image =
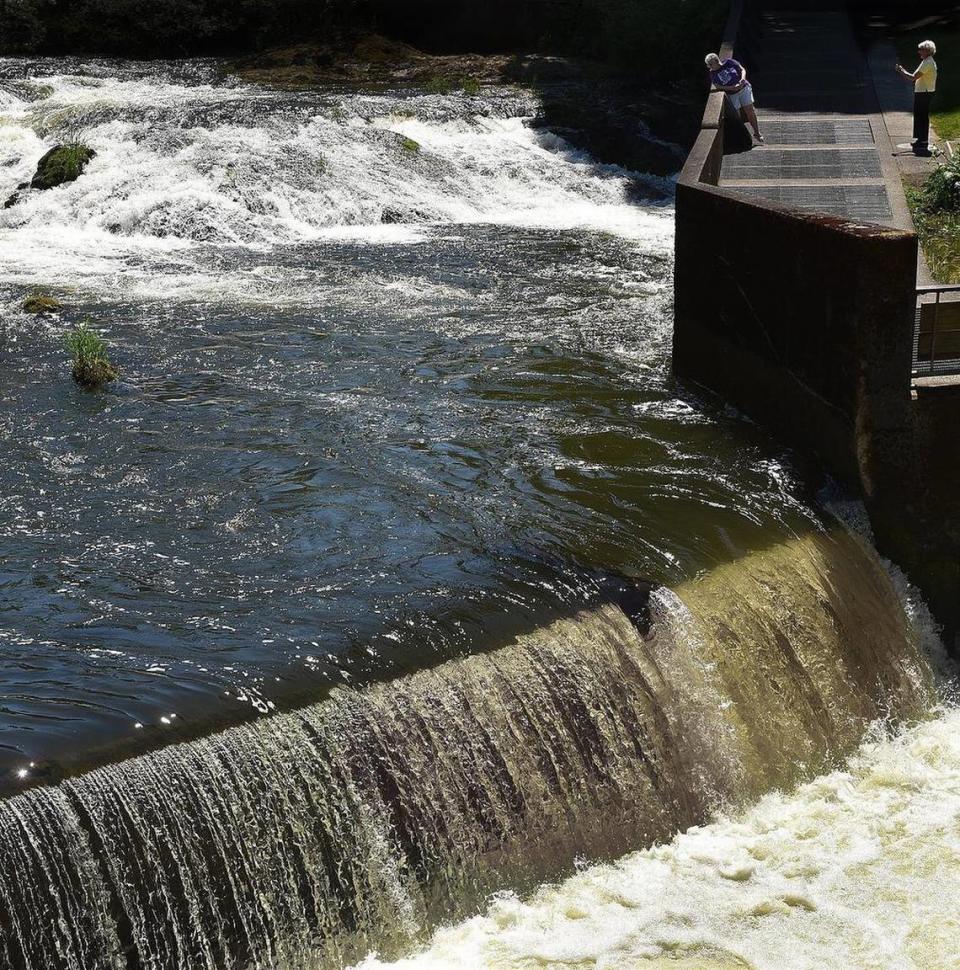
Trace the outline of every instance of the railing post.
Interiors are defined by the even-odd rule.
[[[941,291],[937,289],[934,308],[933,321],[931,334],[930,355],[930,363],[929,372],[932,377],[934,371],[936,358],[935,353],[937,330],[938,326],[941,297]]]

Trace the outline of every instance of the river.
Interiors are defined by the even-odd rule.
[[[768,939],[802,938],[850,869],[835,847],[876,810],[870,766],[892,759],[947,796],[953,771],[923,761],[956,717],[943,712],[898,740],[874,741],[844,775],[835,772],[872,725],[910,723],[935,711],[942,690],[915,609],[868,543],[827,510],[779,447],[738,414],[671,377],[672,181],[600,164],[532,121],[540,109],[535,93],[508,87],[441,95],[414,89],[281,91],[237,82],[218,63],[0,59],[0,195],[14,191],[49,145],[78,138],[98,153],[77,182],[24,197],[0,213],[0,418],[6,449],[1,469],[0,784],[10,797],[0,805],[0,965],[28,970],[314,968],[411,957],[415,966],[474,966],[631,965],[681,956],[691,966],[824,966],[756,957]],[[83,391],[70,380],[64,334],[84,319],[106,338],[122,378],[105,391]],[[768,831],[814,817],[821,798],[825,832],[801,846]],[[20,310],[30,292],[52,293],[65,309],[45,318]],[[925,796],[893,786],[891,819],[921,811]],[[880,833],[874,839],[877,874],[897,864]],[[881,966],[865,943],[845,966]],[[829,952],[832,915],[810,953]],[[886,926],[885,908],[860,900]]]

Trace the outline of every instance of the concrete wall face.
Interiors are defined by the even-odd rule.
[[[705,185],[680,183],[677,194],[674,365],[676,372],[719,391],[748,413],[761,415],[793,444],[815,452],[851,486],[873,494],[875,481],[896,472],[903,459],[904,436],[909,434],[912,289],[903,285],[916,265],[916,238],[909,234],[877,227],[866,227],[739,200]]]

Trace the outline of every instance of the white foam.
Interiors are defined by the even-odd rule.
[[[770,970],[885,969],[942,970],[956,966],[960,928],[960,711],[948,710],[896,737],[868,741],[845,769],[823,776],[792,793],[770,795],[744,814],[689,831],[666,845],[630,855],[615,864],[590,867],[557,886],[544,886],[526,901],[509,894],[495,899],[483,915],[436,933],[428,948],[416,955],[386,965],[373,956],[360,965],[367,970],[389,966],[404,970],[519,970],[529,968],[633,970],[641,966]]]
[[[193,286],[172,288],[206,300],[211,280],[221,281],[221,293],[237,294],[220,261],[208,271],[202,257],[212,248],[236,247],[265,251],[289,245],[355,242],[376,245],[416,245],[457,225],[490,224],[559,230],[588,228],[643,241],[645,251],[670,253],[673,231],[670,206],[634,203],[637,177],[616,167],[597,165],[556,137],[536,131],[510,112],[533,109],[510,100],[445,99],[348,96],[337,105],[250,87],[183,83],[161,74],[126,78],[64,74],[42,79],[47,95],[35,101],[8,94],[0,104],[0,197],[31,176],[38,157],[53,144],[80,138],[98,152],[81,179],[48,191],[26,193],[18,204],[0,213],[0,257],[10,284],[112,287],[147,297],[168,291],[168,276],[193,279]]]

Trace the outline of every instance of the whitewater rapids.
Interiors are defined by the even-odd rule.
[[[866,741],[845,768],[808,782],[791,794],[770,794],[745,813],[691,829],[668,844],[626,856],[616,864],[590,867],[560,884],[543,887],[525,901],[508,894],[497,897],[483,915],[437,932],[426,951],[387,965],[372,957],[360,965],[365,970],[390,966],[400,970],[520,970],[524,968],[596,968],[600,970],[635,970],[640,967],[775,970],[821,970],[825,969],[942,970],[956,966],[960,933],[960,710],[950,709],[891,738],[879,733]]]

